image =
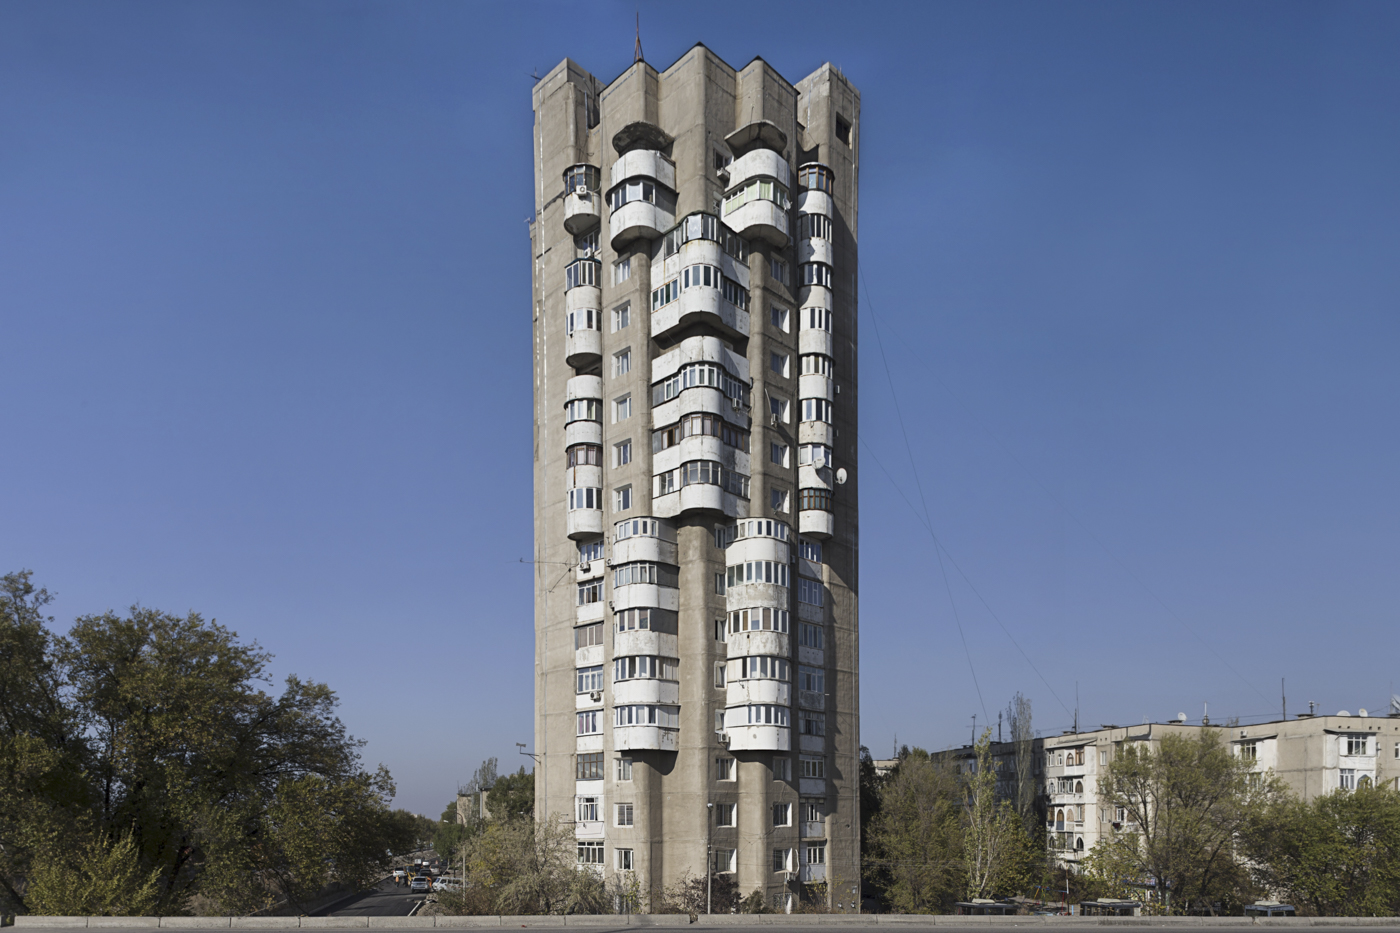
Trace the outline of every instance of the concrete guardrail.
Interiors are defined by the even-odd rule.
[[[411,917],[103,917],[19,915],[13,919],[16,928],[83,929],[253,930],[308,929],[407,929],[547,928],[687,927],[693,925],[688,914],[634,914],[620,915],[436,916]],[[772,926],[882,926],[899,927],[968,926],[1021,927],[1025,926],[1208,927],[1259,926],[1282,927],[1400,927],[1400,917],[1346,917],[1322,918],[1006,916],[914,915],[882,914],[727,914],[698,916],[694,927]]]

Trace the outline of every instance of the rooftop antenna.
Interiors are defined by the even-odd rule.
[[[1202,726],[1208,726],[1210,722],[1208,714],[1208,702],[1203,704],[1204,706],[1204,710],[1202,722]]]
[[[971,744],[976,745],[976,716],[975,712],[972,716],[972,733]]]
[[[1287,717],[1286,706],[1286,679],[1281,678],[1281,688],[1282,710],[1282,719],[1286,721]]]
[[[641,41],[640,40],[640,14],[638,9],[636,16],[636,38],[634,50],[634,64],[644,61]]]
[[[1001,744],[1003,740],[1002,735],[1002,711],[999,711],[998,718],[998,736],[997,740],[998,744]]]

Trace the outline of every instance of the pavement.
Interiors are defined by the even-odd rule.
[[[353,895],[315,912],[312,916],[339,918],[374,917],[407,917],[416,905],[422,902],[426,896],[422,893],[410,894],[406,885],[396,886],[393,881],[385,879],[368,891]]]

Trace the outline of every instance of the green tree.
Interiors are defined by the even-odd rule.
[[[927,752],[917,748],[906,755],[883,785],[879,813],[869,828],[869,859],[865,870],[893,910],[905,913],[935,913],[948,911],[967,885],[963,846],[963,794],[955,775],[948,766],[932,761]]]
[[[1257,880],[1265,888],[1282,894],[1305,912],[1323,916],[1393,916],[1400,911],[1400,793],[1388,786],[1364,786],[1353,791],[1339,790],[1306,803],[1292,797],[1278,801],[1252,823],[1244,835],[1245,847]]]
[[[131,835],[127,833],[110,842],[96,837],[76,849],[58,845],[46,848],[34,863],[26,894],[27,905],[34,913],[71,916],[149,915],[154,913],[158,902],[160,884],[159,869],[144,870],[140,867],[137,849]]]
[[[1250,774],[1250,764],[1232,754],[1215,730],[1207,730],[1191,738],[1167,733],[1156,751],[1139,744],[1125,744],[1100,780],[1100,797],[1106,804],[1126,810],[1128,828],[1097,843],[1091,865],[1111,881],[1155,879],[1167,889],[1162,907],[1170,912],[1213,911],[1216,902],[1234,902],[1248,879],[1235,851],[1235,838],[1281,795],[1281,786],[1272,775],[1260,781]]]
[[[64,638],[49,637],[41,611],[49,597],[24,574],[5,576],[0,597],[0,894],[17,913],[53,909],[69,883],[96,885],[105,912],[180,914],[197,894],[211,899],[224,911],[241,913],[283,895],[296,904],[330,880],[359,885],[387,865],[386,850],[406,847],[405,824],[387,811],[393,788],[387,772],[368,773],[360,766],[359,747],[335,715],[336,696],[327,686],[289,677],[279,696],[265,692],[267,653],[195,614],[179,617],[145,609],[80,618]],[[158,879],[152,904],[146,882]]]
[[[997,779],[990,744],[991,729],[987,728],[976,745],[976,769],[970,775],[967,782],[966,836],[964,843],[966,855],[966,882],[967,898],[986,897],[1008,881],[1008,872],[1017,844],[1025,834],[1013,805],[997,797]]]
[[[600,874],[578,868],[573,828],[557,815],[538,823],[528,816],[517,815],[510,818],[493,817],[480,832],[465,842],[466,875],[462,893],[438,895],[440,909],[450,914],[565,914],[609,912],[611,902]]]
[[[535,788],[533,772],[527,773],[523,765],[516,773],[497,778],[488,795],[487,806],[491,818],[497,820],[508,820],[516,817],[533,815]]]

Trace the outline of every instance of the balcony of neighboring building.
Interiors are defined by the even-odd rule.
[[[600,222],[601,195],[600,170],[595,166],[583,164],[568,167],[563,173],[565,189],[564,202],[564,226],[569,233],[577,235],[599,226]]]
[[[611,701],[613,705],[656,704],[675,705],[679,703],[679,683],[675,680],[636,677],[622,680],[614,679],[611,688]],[[614,667],[620,662],[626,663],[630,657],[614,657]],[[631,661],[638,660],[632,656]]]
[[[791,751],[791,731],[790,726],[774,723],[775,713],[781,709],[785,723],[789,714],[786,707],[756,706],[726,708],[724,733],[729,737],[729,747],[731,751]],[[760,721],[754,722],[756,712]]]
[[[566,309],[565,326],[566,342],[565,349],[566,363],[575,370],[597,366],[601,359],[602,346],[601,329],[601,311],[593,306]],[[575,292],[598,291],[595,289],[576,289]],[[600,302],[595,299],[594,306]]]
[[[791,649],[790,633],[778,630],[764,630],[756,628],[752,630],[739,630],[740,620],[733,617],[737,613],[743,613],[744,609],[730,610],[726,635],[727,655],[730,659],[747,656],[766,656],[789,657]],[[741,624],[762,625],[762,608],[769,608],[770,613],[776,611],[790,614],[790,610],[767,607],[746,607],[749,613],[759,612],[759,618],[746,620]]]
[[[790,679],[792,675],[790,663],[785,659],[764,656],[760,657],[731,658],[727,662],[726,707],[738,707],[753,704],[774,704],[786,707],[792,704],[792,687],[789,680],[780,680],[758,674],[742,679],[740,673],[746,666],[750,670],[755,669],[760,661],[775,665],[779,664],[786,665],[785,675]]]

